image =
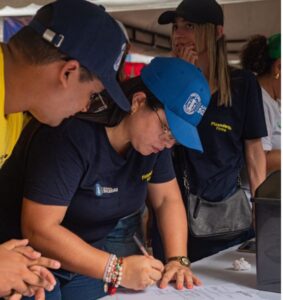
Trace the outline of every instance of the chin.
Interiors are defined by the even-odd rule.
[[[60,125],[63,120],[63,119],[58,120],[46,118],[35,117],[39,122],[49,126],[52,127],[56,127]]]
[[[55,120],[57,119],[48,119],[45,121],[41,121],[41,120],[39,121],[47,125],[52,127],[56,127],[60,125],[63,120],[64,119],[57,120],[59,119]]]
[[[154,153],[151,151],[152,152],[147,151],[146,153],[140,153],[144,156],[148,156]]]
[[[135,150],[142,155],[145,156],[146,156],[150,155],[154,152],[149,150],[150,149],[146,149],[144,148],[145,149],[140,149],[139,147],[139,149],[134,147]]]

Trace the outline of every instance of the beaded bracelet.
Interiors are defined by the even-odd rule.
[[[116,293],[117,289],[121,283],[122,279],[122,274],[123,266],[122,268],[123,261],[123,257],[117,258],[114,254],[114,258],[110,256],[110,257],[107,264],[107,268],[105,271],[105,275],[103,278],[105,282],[104,287],[104,291],[111,295]]]
[[[111,254],[106,265],[103,277],[103,281],[107,283],[109,283],[111,280],[111,275],[113,267],[117,259],[117,256],[115,254]]]

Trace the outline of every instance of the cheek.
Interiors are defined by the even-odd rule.
[[[151,144],[152,146],[153,140],[153,130],[150,129],[150,126],[138,126],[132,125],[130,131],[130,138],[133,148],[144,155],[145,153],[143,152],[150,147]]]
[[[102,92],[104,89],[105,88],[103,84],[100,80],[96,79],[94,80],[90,83],[90,88],[92,88],[93,92],[98,93]]]
[[[69,100],[69,102],[67,108],[70,112],[75,113],[84,109],[89,105],[90,96],[91,94],[91,90],[88,89],[87,91],[80,89],[82,90],[78,90],[71,95],[70,96],[68,100]]]

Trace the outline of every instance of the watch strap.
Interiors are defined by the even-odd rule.
[[[174,257],[169,257],[167,260],[167,262],[173,261],[177,261],[181,264],[185,266],[189,267],[191,263],[190,262],[189,258],[185,256],[172,256]]]

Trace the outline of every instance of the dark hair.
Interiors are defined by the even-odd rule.
[[[10,45],[14,45],[17,50],[22,54],[24,58],[29,64],[38,65],[46,64],[61,60],[68,60],[72,59],[52,45],[46,41],[37,33],[29,26],[25,26],[20,30],[13,36],[11,38],[9,42]],[[51,20],[52,12],[52,5],[47,5],[39,10],[34,18],[38,19],[43,24],[49,24]],[[93,80],[96,76],[92,74],[84,67],[80,65],[80,80],[81,82]]]
[[[244,46],[241,52],[240,56],[241,64],[243,68],[254,72],[258,75],[266,74],[271,72],[272,66],[275,60],[270,58],[268,54],[268,42],[266,37],[262,35],[255,35],[250,38],[248,42]]]
[[[129,113],[122,110],[113,100],[105,89],[102,93],[98,94],[94,94],[94,100],[89,108],[88,112],[81,112],[76,115],[78,118],[102,124],[108,127],[113,127],[119,124]],[[163,108],[163,104],[156,98],[146,86],[143,82],[140,76],[123,81],[120,85],[123,91],[131,104],[131,102],[134,94],[138,92],[145,92],[147,99],[147,105],[152,109],[159,108]]]

